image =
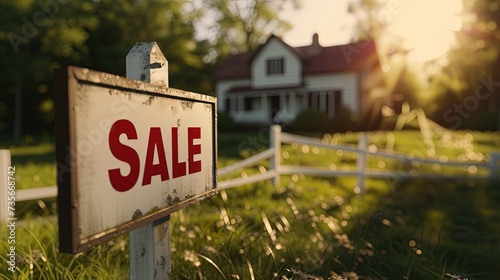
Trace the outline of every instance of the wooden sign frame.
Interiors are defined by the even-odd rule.
[[[55,124],[58,189],[59,227],[59,235],[60,251],[66,253],[78,253],[135,229],[166,217],[170,214],[217,192],[217,110],[215,97],[160,86],[88,69],[72,66],[55,70],[56,124]],[[206,179],[195,192],[184,197],[177,197],[166,206],[155,210],[150,213],[140,213],[129,220],[118,225],[93,233],[89,236],[81,236],[82,229],[87,225],[81,225],[80,216],[82,198],[78,188],[79,184],[78,169],[80,163],[79,148],[76,142],[76,134],[79,129],[76,120],[80,110],[76,110],[77,92],[89,87],[98,87],[109,91],[118,92],[119,98],[130,98],[130,96],[147,96],[152,100],[158,99],[181,104],[202,104],[210,113],[211,120],[202,120],[212,122],[208,125],[211,131],[211,170],[204,170]]]

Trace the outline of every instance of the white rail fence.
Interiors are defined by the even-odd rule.
[[[300,174],[323,177],[352,176],[357,177],[356,192],[360,193],[364,192],[366,178],[404,179],[413,178],[446,179],[477,179],[500,180],[500,153],[490,153],[488,162],[472,161],[453,161],[411,156],[401,153],[379,150],[372,152],[368,150],[368,136],[364,133],[359,133],[358,146],[340,145],[333,145],[321,139],[290,134],[281,131],[280,125],[273,125],[270,129],[270,145],[268,149],[232,165],[224,167],[218,170],[218,176],[226,175],[243,168],[254,166],[265,160],[270,159],[270,168],[262,173],[250,175],[243,178],[235,178],[217,182],[220,190],[231,188],[267,180],[272,180],[274,185],[279,185],[281,175],[287,175]],[[301,144],[330,149],[357,153],[356,169],[352,170],[333,170],[328,168],[286,165],[281,165],[281,148],[283,143],[288,144]],[[460,166],[468,170],[471,166],[475,172],[462,174],[450,174],[423,172],[419,172],[418,168],[406,171],[367,168],[368,160],[372,157],[379,157],[398,160],[404,163],[411,163],[411,165],[419,165]],[[57,197],[57,186],[16,190],[16,202],[23,201]],[[5,177],[0,182],[0,222],[7,221],[7,201],[8,185]],[[10,164],[10,150],[0,150],[0,169],[5,171]]]
[[[363,193],[366,178],[406,179],[411,178],[448,179],[477,179],[496,180],[500,179],[500,153],[491,153],[488,162],[474,161],[455,161],[411,156],[406,154],[380,150],[371,153],[368,148],[368,136],[364,133],[359,133],[358,146],[340,145],[333,145],[321,139],[290,134],[281,131],[281,127],[276,125],[271,127],[270,136],[270,148],[262,152],[230,166],[220,169],[218,173],[219,176],[228,174],[238,169],[253,166],[265,159],[271,158],[270,169],[263,173],[219,182],[219,189],[225,189],[269,179],[273,179],[275,184],[279,184],[279,175],[287,175],[300,174],[323,177],[354,176],[358,178],[356,187],[358,192]],[[284,165],[280,164],[282,143],[291,144],[302,144],[329,149],[353,152],[358,154],[355,170],[333,170],[328,168]],[[420,165],[459,166],[463,167],[467,170],[471,169],[475,171],[462,174],[447,174],[441,173],[419,172],[419,167],[407,171],[366,168],[370,157],[379,157],[398,160],[403,163],[409,163],[413,166]]]

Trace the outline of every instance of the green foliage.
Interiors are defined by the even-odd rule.
[[[338,111],[335,115],[333,119],[328,123],[327,127],[327,131],[330,132],[338,132],[357,131],[359,128],[359,124],[353,120],[352,111],[351,113],[350,109],[345,106],[341,106]]]
[[[309,132],[317,132],[324,131],[329,121],[327,117],[326,113],[320,111],[316,109],[306,109],[298,114],[295,119],[292,125],[293,130]]]
[[[350,3],[349,12],[357,18],[358,22],[352,41],[357,41],[374,38],[381,42],[388,42],[377,46],[382,60],[389,65],[391,70],[384,74],[387,82],[388,89],[397,94],[403,94],[412,107],[421,106],[432,120],[447,128],[460,129],[489,130],[500,130],[498,87],[500,64],[500,49],[497,36],[500,24],[500,0],[483,0],[461,1],[463,8],[459,15],[462,29],[453,33],[458,43],[448,51],[446,57],[436,58],[426,62],[423,66],[408,60],[406,55],[412,50],[404,49],[406,42],[386,32],[390,23],[405,7],[401,1],[391,1],[361,0]],[[410,71],[406,65],[410,65],[414,69],[420,69],[421,78],[417,81],[414,70]]]
[[[215,36],[216,46],[215,50],[222,58],[232,52],[240,52],[253,51],[268,38],[270,34],[280,35],[292,27],[289,23],[281,19],[279,12],[283,10],[286,5],[292,5],[297,8],[300,4],[300,0],[287,0],[265,1],[252,0],[246,1],[216,0],[204,1],[204,5],[208,6],[215,15],[215,19],[213,29],[217,30]]]
[[[299,0],[265,1],[253,1],[249,6],[239,1],[205,1],[201,6],[191,1],[174,0],[164,1],[132,1],[122,0],[82,1],[36,1],[30,0],[18,1],[0,0],[0,66],[2,77],[0,81],[0,133],[12,135],[17,142],[27,133],[53,131],[54,109],[52,86],[53,70],[65,65],[74,65],[125,76],[125,57],[136,42],[156,41],[169,61],[169,81],[171,87],[213,95],[213,86],[210,76],[217,63],[234,49],[254,48],[273,32],[282,33],[290,26],[276,15],[288,3],[296,4]],[[205,27],[217,35],[200,39],[194,26],[202,26],[215,14],[217,19],[212,27]]]
[[[500,22],[500,16],[499,1],[473,0],[475,1],[463,1],[464,8],[462,13],[463,27],[460,31],[456,32],[455,36],[458,42],[457,47],[449,51],[447,58],[449,62],[441,70],[430,78],[428,92],[432,99],[423,107],[428,115],[432,116],[433,120],[446,127],[481,130],[498,130],[500,126],[498,113],[500,104],[497,97],[500,63],[500,48],[495,38]]]
[[[11,114],[0,114],[0,133],[13,132],[15,139],[19,141],[26,132],[53,131],[54,111],[52,85],[53,70],[64,65],[75,65],[125,76],[125,57],[136,42],[145,41],[156,41],[169,61],[170,86],[207,94],[213,93],[209,74],[213,66],[204,63],[202,58],[206,55],[209,47],[207,42],[196,40],[193,21],[199,20],[200,10],[184,10],[185,1],[178,0],[164,1],[78,1],[13,1],[0,0],[0,66],[2,77],[0,84],[0,108],[8,108]]]
[[[463,128],[466,129],[472,129],[482,131],[493,131],[498,130],[498,116],[495,114],[486,110],[477,112],[476,112],[464,121]]]
[[[315,109],[307,109],[299,113],[295,119],[291,127],[292,130],[306,132],[339,132],[354,131],[358,130],[358,124],[352,120],[352,115],[350,110],[346,106],[341,106],[336,114],[334,118],[328,118],[325,112]]]
[[[217,113],[217,129],[220,131],[229,131],[233,130],[237,127],[234,121],[230,115],[229,113],[221,111],[220,111],[218,112]]]

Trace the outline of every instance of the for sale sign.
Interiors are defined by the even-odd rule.
[[[83,251],[95,245],[163,217],[192,203],[216,192],[216,101],[214,97],[158,86],[113,75],[82,68],[69,67],[56,72],[57,89],[56,94],[56,141],[58,172],[60,247],[61,252],[75,253]]]

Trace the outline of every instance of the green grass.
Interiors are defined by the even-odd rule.
[[[497,261],[500,257],[499,239],[500,229],[494,221],[500,218],[500,202],[496,199],[500,194],[497,186],[487,184],[470,187],[454,183],[438,182],[431,184],[424,181],[408,181],[394,190],[387,188],[371,188],[362,196],[356,195],[348,188],[327,180],[306,177],[295,182],[283,178],[285,186],[277,190],[265,183],[222,192],[219,197],[211,198],[194,207],[187,208],[173,215],[173,225],[172,241],[175,246],[175,254],[182,255],[174,259],[173,267],[180,268],[181,279],[194,279],[201,274],[212,280],[222,270],[228,280],[233,273],[243,279],[250,279],[251,271],[261,279],[279,279],[283,275],[292,276],[291,270],[327,279],[335,274],[341,275],[354,274],[372,279],[447,279],[446,274],[477,279],[494,279]],[[197,253],[217,263],[217,268],[200,257]],[[375,181],[369,185],[380,183]]]
[[[440,181],[388,179],[366,179],[366,191],[362,196],[354,193],[356,179],[348,177],[321,178],[297,174],[290,176],[282,176],[280,186],[275,188],[268,181],[227,190],[173,214],[171,218],[172,279],[496,279],[500,265],[500,187],[498,182],[463,180]],[[126,279],[129,272],[128,239],[126,235],[76,256],[57,253],[57,225],[54,216],[55,200],[45,200],[36,202],[28,202],[17,211],[26,213],[17,223],[16,240],[18,270],[15,279]],[[477,158],[480,153],[485,155],[500,148],[500,133],[457,132],[451,135],[434,133],[437,153],[453,160],[464,156]],[[342,153],[301,145],[290,145],[283,148],[284,163],[341,168],[354,168],[356,154],[346,152]],[[223,166],[267,148],[267,131],[244,133],[219,134],[219,165]],[[394,132],[394,150],[423,156],[427,152],[418,132]],[[370,133],[370,143],[379,149],[392,147],[390,137],[384,132]],[[357,134],[322,135],[330,142],[356,145]],[[24,149],[19,148],[12,161],[21,166],[31,157],[23,158]],[[33,146],[31,153],[37,153],[50,164],[50,152]],[[51,170],[38,169],[34,163],[33,171],[41,177],[55,177]],[[0,268],[0,279],[11,279],[12,275],[3,264]],[[0,252],[7,252],[8,248],[5,240],[0,240]],[[385,160],[385,168],[396,167],[398,163]],[[2,225],[0,236],[7,236],[9,230]],[[258,168],[242,170],[248,174],[260,172]],[[4,264],[6,255],[1,253],[0,260]],[[259,168],[268,168],[268,164],[262,163]],[[375,165],[384,159],[376,159]],[[240,176],[240,170],[232,176]]]
[[[11,165],[16,167],[16,172],[15,176],[16,182],[16,188],[21,189],[56,185],[56,177],[55,152],[54,142],[49,138],[45,137],[36,141],[31,138],[28,138],[25,144],[10,145],[5,142],[0,142],[0,149],[9,149],[11,154]]]
[[[0,270],[0,279],[126,279],[128,276],[128,266],[126,266],[127,252],[127,242],[126,238],[122,237],[103,245],[99,245],[82,255],[74,255],[76,256],[58,253],[57,236],[57,224],[54,216],[47,216],[42,218],[38,217],[27,218],[16,222],[16,233],[15,244],[8,245],[7,242],[1,242],[0,245],[2,267]],[[12,245],[16,247],[16,262],[17,268],[15,273],[6,270],[9,268],[5,265],[8,260],[6,255]],[[0,232],[2,237],[7,236],[7,232],[5,225]]]

